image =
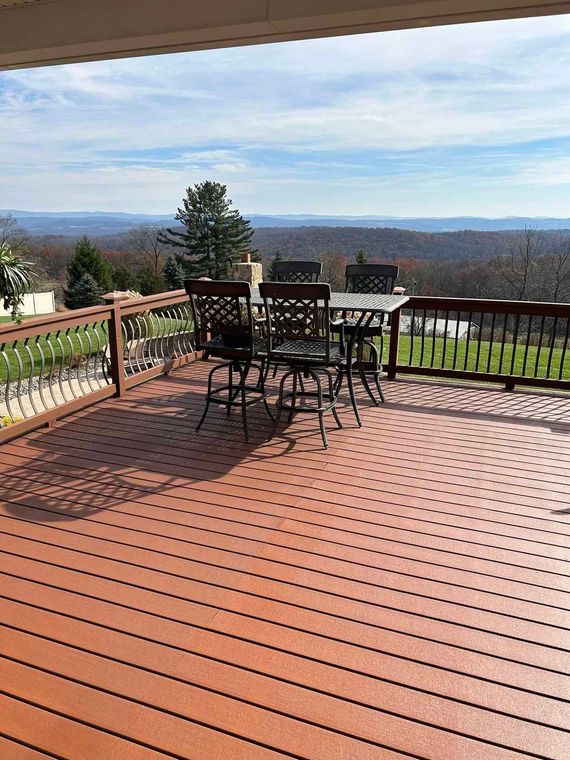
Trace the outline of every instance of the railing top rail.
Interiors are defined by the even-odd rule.
[[[177,290],[159,294],[143,297],[136,299],[122,301],[118,302],[122,314],[126,315],[143,311],[148,309],[157,308],[189,301],[189,298],[185,290]]]
[[[42,335],[56,331],[79,326],[110,318],[112,311],[112,307],[105,305],[71,311],[59,312],[25,320],[20,324],[9,323],[0,326],[0,343]]]
[[[533,301],[516,301],[472,298],[456,298],[433,296],[410,296],[410,300],[404,308],[408,309],[420,309],[457,311],[465,313],[485,313],[533,315],[540,316],[565,317],[570,318],[570,304],[566,303],[537,302]]]
[[[21,339],[44,335],[48,333],[88,324],[98,321],[109,319],[113,312],[114,304],[103,305],[69,311],[59,312],[27,319],[20,324],[8,323],[0,326],[0,344]],[[126,315],[153,308],[157,308],[187,301],[188,297],[184,290],[178,290],[116,303],[120,309],[121,313]]]

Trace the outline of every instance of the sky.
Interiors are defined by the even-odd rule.
[[[0,72],[0,207],[38,211],[115,211],[174,214],[188,185],[207,179],[225,183],[235,206],[245,213],[425,216],[570,216],[570,15],[400,31],[4,72]]]

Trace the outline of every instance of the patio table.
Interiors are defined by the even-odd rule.
[[[409,297],[404,295],[379,294],[350,293],[331,291],[330,311],[347,311],[360,313],[363,322],[369,318],[379,314],[390,314],[403,306],[409,301]],[[251,294],[252,298],[251,302],[253,307],[262,307],[264,304],[257,288],[251,288]]]
[[[349,356],[353,355],[355,345],[362,342],[370,325],[375,317],[388,315],[402,307],[410,300],[407,295],[351,293],[332,291],[328,309],[331,313],[338,312],[353,312],[358,318],[355,327],[347,344],[347,352]],[[251,288],[251,306],[256,307],[263,307],[264,303],[257,288]],[[359,425],[361,425],[360,414],[355,410]],[[352,373],[350,362],[348,372]]]

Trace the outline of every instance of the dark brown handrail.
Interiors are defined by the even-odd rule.
[[[497,300],[493,299],[457,298],[426,296],[411,296],[405,307],[406,310],[417,309],[456,311],[463,313],[487,313],[520,315],[547,316],[566,318],[570,318],[570,304],[562,303],[526,301]]]

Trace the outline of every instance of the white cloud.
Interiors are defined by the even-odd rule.
[[[561,187],[563,147],[549,157],[535,155],[534,168],[521,169],[512,147],[528,152],[528,142],[570,140],[570,16],[407,31],[19,71],[0,74],[0,165],[3,169],[0,207],[109,209],[163,211],[173,208],[186,185],[207,177],[228,182],[250,210],[338,212],[415,213],[433,203],[442,205],[441,214],[462,203],[459,213],[479,213],[491,203],[516,204],[513,187]],[[457,160],[457,149],[466,149],[464,167]],[[495,151],[486,163],[474,154]],[[530,202],[523,191],[518,195],[521,206]],[[544,196],[550,208],[562,201]],[[386,174],[385,159],[392,159],[392,169]],[[402,155],[400,175],[393,163]]]

